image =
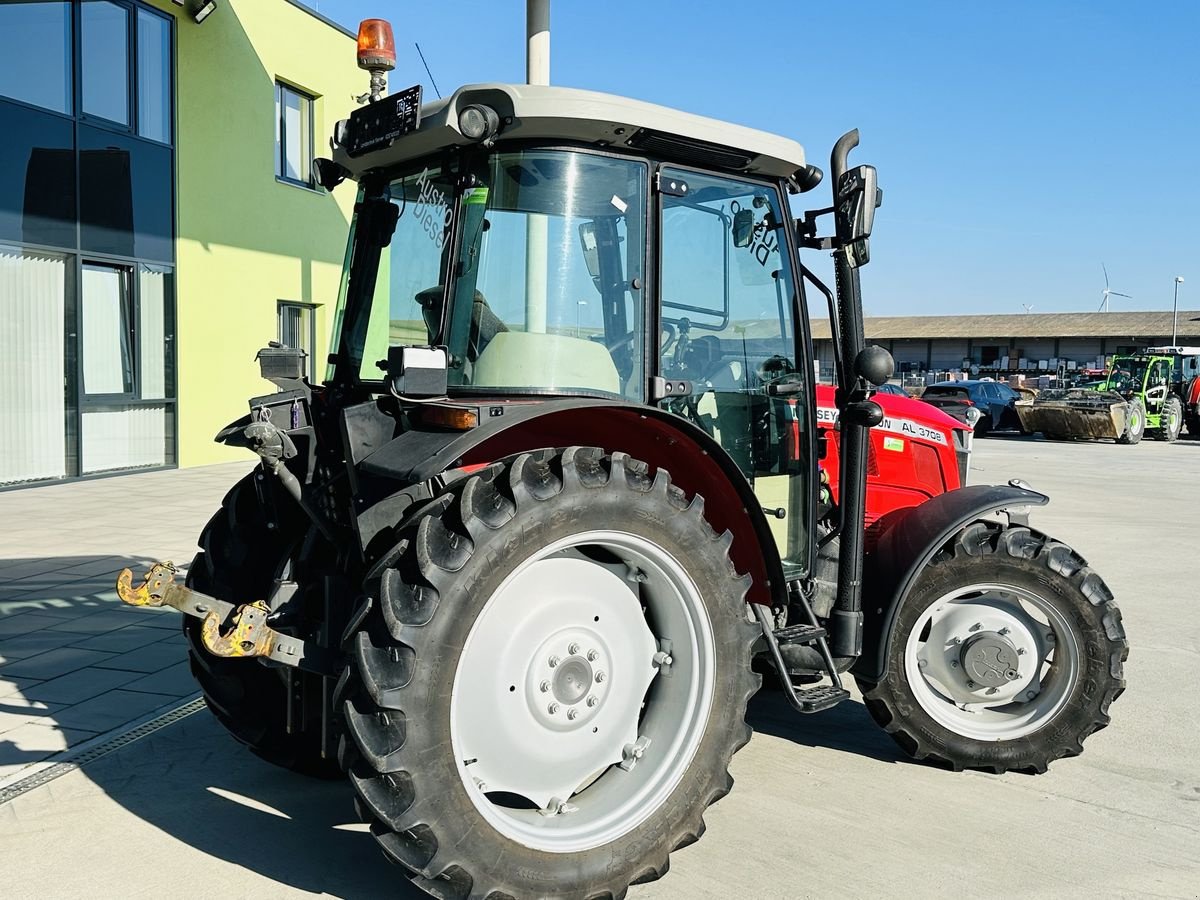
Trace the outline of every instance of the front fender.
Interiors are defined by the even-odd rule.
[[[1049,502],[1049,497],[1016,482],[1005,485],[975,485],[944,493],[916,506],[893,511],[879,521],[879,538],[864,564],[864,636],[863,653],[851,670],[859,677],[877,683],[887,675],[887,648],[899,609],[927,564],[940,549],[965,526],[992,513],[1016,507],[1041,506]]]
[[[595,399],[579,398],[500,406],[501,414],[487,417],[479,426],[463,432],[407,431],[360,460],[359,467],[364,474],[412,485],[424,483],[451,469],[491,462],[522,452],[548,447],[591,446],[625,452],[653,467],[668,469],[675,484],[689,494],[701,493],[705,501],[705,516],[718,534],[728,529],[734,538],[730,553],[739,571],[753,576],[750,601],[781,604],[787,601],[781,560],[765,516],[748,480],[719,443],[691,422],[656,407]]]

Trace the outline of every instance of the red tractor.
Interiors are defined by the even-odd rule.
[[[310,774],[346,773],[372,835],[418,886],[440,898],[615,897],[666,872],[670,852],[701,837],[705,809],[730,790],[729,758],[751,738],[744,714],[765,666],[797,713],[818,713],[850,698],[843,679],[855,678],[873,718],[913,756],[950,767],[1041,772],[1107,723],[1128,648],[1111,592],[1077,553],[1028,524],[1029,511],[1049,498],[1019,483],[964,486],[971,434],[927,404],[871,394],[893,371],[887,351],[864,346],[859,281],[879,196],[874,168],[847,163],[858,133],[840,138],[831,155],[832,203],[796,218],[790,204],[824,180],[794,141],[621,97],[562,88],[484,83],[422,106],[418,88],[369,103],[337,127],[332,158],[316,161],[323,187],[358,183],[329,373],[321,385],[305,381],[302,353],[282,346],[264,349],[259,366],[281,390],[258,397],[217,439],[256,452],[262,465],[234,487],[204,531],[185,587],[164,562],[138,587],[122,572],[122,599],[182,609],[193,671],[216,718],[259,756]],[[806,300],[813,289],[828,300],[836,341],[837,388],[816,388]],[[799,261],[803,249],[833,253],[836,295]]]

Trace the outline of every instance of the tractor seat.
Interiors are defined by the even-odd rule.
[[[483,348],[474,367],[471,380],[474,387],[515,388],[534,388],[542,390],[595,390],[617,395],[621,393],[620,376],[608,350],[600,343],[565,335],[504,330],[495,334]]]

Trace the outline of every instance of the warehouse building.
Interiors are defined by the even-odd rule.
[[[207,463],[245,456],[211,441],[221,426],[245,412],[245,399],[273,389],[258,377],[255,350],[276,338],[312,351],[315,366],[333,318],[353,191],[332,196],[315,187],[310,163],[337,119],[346,117],[367,81],[356,65],[355,36],[294,0],[42,0],[0,4],[0,381],[0,487],[131,470]]]
[[[1019,372],[1053,371],[1060,362],[1068,371],[1094,367],[1100,358],[1171,343],[1173,311],[1062,313],[993,315],[868,317],[865,321],[866,339],[890,350],[900,373],[967,369],[982,376]],[[831,370],[833,361],[829,322],[823,319],[813,319],[813,337],[823,374]],[[1176,344],[1200,345],[1200,311],[1178,311]]]

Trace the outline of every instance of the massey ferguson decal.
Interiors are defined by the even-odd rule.
[[[944,432],[912,420],[887,416],[886,415],[876,429],[908,437],[924,439],[943,445],[948,445],[948,441]],[[831,427],[837,423],[839,412],[835,407],[817,406],[817,418],[818,424],[825,424]]]

